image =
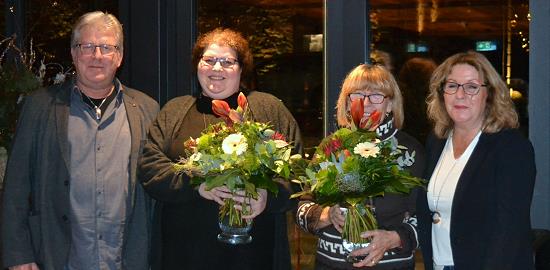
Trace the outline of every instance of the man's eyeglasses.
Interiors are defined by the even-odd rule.
[[[226,57],[222,57],[202,56],[201,60],[208,65],[212,67],[214,67],[218,62],[224,68],[232,68],[234,65],[238,63],[238,60],[233,58]]]
[[[101,44],[97,45],[89,43],[87,44],[76,44],[75,47],[79,48],[80,51],[82,55],[86,55],[86,56],[95,54],[96,48],[99,48],[102,55],[110,55],[115,53],[119,48],[117,45]]]
[[[464,93],[472,96],[478,94],[481,88],[481,87],[485,87],[488,85],[484,84],[479,84],[471,82],[462,84],[459,84],[455,82],[447,82],[443,85],[443,89],[444,93],[451,95],[456,93],[460,87],[462,87],[464,91]]]
[[[384,100],[386,96],[385,96],[381,94],[372,94],[356,93],[352,93],[348,95],[351,101],[352,101],[360,99],[364,99],[362,100],[368,99],[370,103],[375,104],[379,104],[383,103]]]

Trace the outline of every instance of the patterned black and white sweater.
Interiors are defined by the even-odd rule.
[[[380,229],[397,231],[403,244],[401,248],[390,250],[386,252],[382,260],[374,267],[356,268],[346,261],[346,253],[343,248],[341,235],[332,225],[316,230],[316,225],[319,220],[323,207],[312,201],[300,200],[296,213],[296,222],[303,230],[315,234],[319,237],[316,254],[316,269],[374,269],[378,270],[393,269],[414,269],[414,253],[418,245],[416,226],[416,220],[414,216],[416,203],[416,190],[412,191],[409,195],[389,194],[374,198],[375,215]],[[391,114],[376,130],[382,140],[395,140],[399,144],[407,148],[398,160],[398,164],[415,176],[421,177],[425,162],[424,150],[421,144],[411,136],[394,128]]]

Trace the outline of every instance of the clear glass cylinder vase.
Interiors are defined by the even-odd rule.
[[[355,250],[368,247],[371,239],[363,238],[359,235],[363,232],[377,229],[377,222],[370,206],[362,204],[356,204],[354,205],[350,205],[346,207],[340,207],[345,216],[345,222],[342,231],[342,244],[344,249],[347,254],[346,259],[349,262],[354,263],[362,260],[365,256],[352,256],[351,252]]]
[[[219,225],[221,231],[217,237],[220,242],[236,245],[241,244],[246,244],[252,242],[252,236],[248,233],[250,233],[252,227],[252,223],[245,220],[243,220],[243,224],[241,225],[230,224],[229,219],[226,215],[224,218],[220,218]]]
[[[229,244],[237,245],[240,244],[246,244],[252,242],[252,237],[250,234],[252,227],[252,220],[242,219],[242,212],[234,208],[235,202],[231,199],[225,200],[225,204],[221,207],[219,219],[219,227],[221,231],[217,237],[218,241]]]

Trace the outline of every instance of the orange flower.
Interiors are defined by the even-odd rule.
[[[231,126],[233,123],[231,119],[230,118],[230,111],[231,111],[229,106],[228,103],[222,100],[212,100],[212,110],[214,114],[220,117],[225,121],[228,126]]]
[[[234,110],[230,110],[229,114],[228,116],[230,120],[234,123],[241,123],[245,120],[244,119],[243,115],[238,112]]]
[[[215,114],[221,117],[228,117],[230,110],[228,103],[222,100],[212,100],[212,109]]]
[[[242,110],[243,112],[246,111],[248,104],[247,99],[243,93],[241,91],[238,96],[237,102],[238,100],[238,105]]]

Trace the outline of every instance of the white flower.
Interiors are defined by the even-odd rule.
[[[325,161],[320,163],[319,164],[321,169],[323,169],[323,170],[328,168],[329,166],[333,166],[334,164],[334,163],[329,161]]]
[[[375,156],[380,152],[380,148],[374,143],[368,142],[364,142],[356,145],[354,149],[354,153],[360,155],[365,158],[372,157],[370,156]]]
[[[189,159],[193,161],[199,161],[201,159],[202,155],[202,153],[198,152],[197,153],[193,153],[190,157]]]
[[[240,133],[234,133],[236,134],[231,134],[224,139],[222,143],[222,150],[227,154],[231,154],[235,153],[236,155],[240,155],[244,153],[247,149],[247,142],[245,137]]]
[[[60,72],[58,73],[57,73],[54,79],[54,84],[59,84],[64,82],[65,81],[66,75]]]
[[[274,140],[275,144],[277,148],[281,148],[285,147],[289,145],[286,141],[280,140]]]

